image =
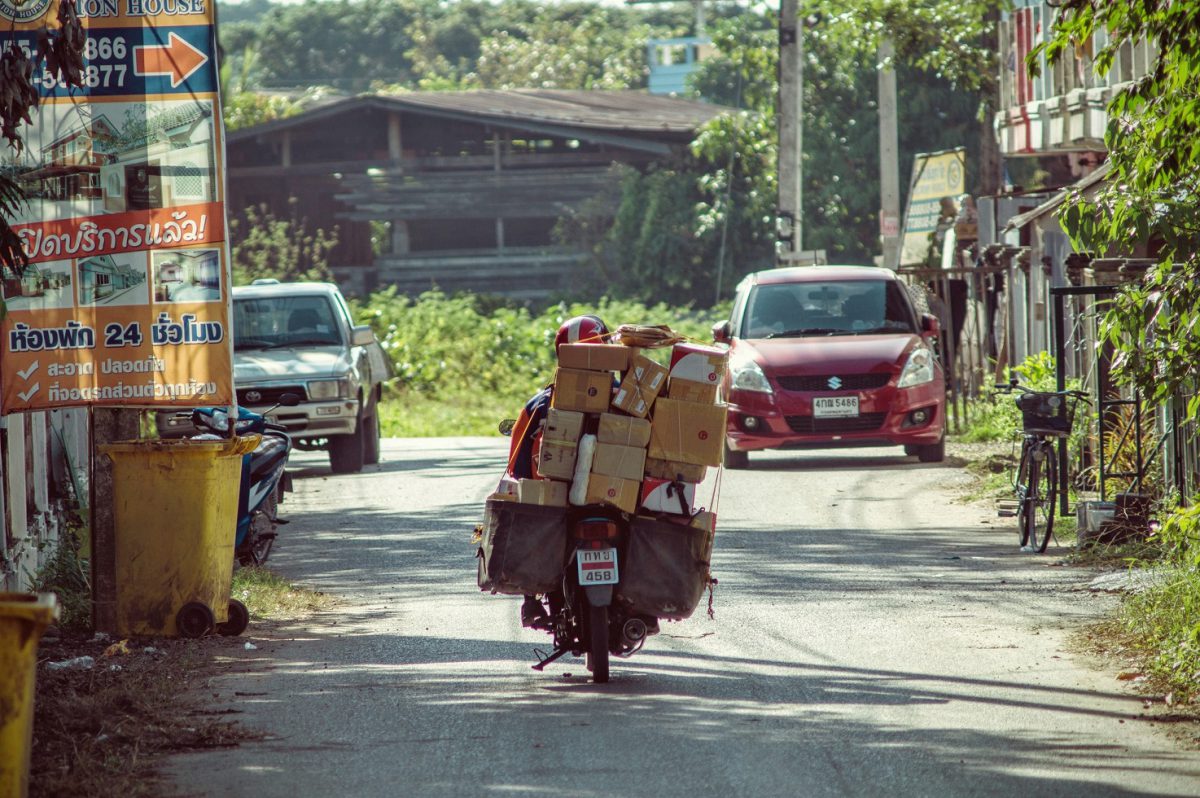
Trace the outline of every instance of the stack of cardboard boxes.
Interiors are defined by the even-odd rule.
[[[712,512],[696,512],[696,485],[703,481],[708,467],[722,464],[727,408],[717,401],[717,390],[725,371],[726,353],[723,349],[681,342],[673,347],[668,368],[630,347],[608,344],[564,344],[560,348],[552,402],[543,430],[537,469],[542,479],[520,480],[514,497],[521,502],[546,505],[607,504],[628,513],[662,516],[710,529],[716,526]]]

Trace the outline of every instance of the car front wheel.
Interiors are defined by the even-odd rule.
[[[936,463],[943,462],[945,458],[945,440],[944,438],[936,444],[918,447],[917,455],[920,462],[927,463]]]
[[[726,443],[724,453],[724,467],[731,469],[744,469],[749,467],[749,454],[746,452],[733,450],[729,448],[728,443]]]
[[[360,417],[354,433],[347,435],[332,436],[329,440],[329,456],[332,472],[339,474],[357,473],[361,471],[364,463],[364,455],[365,419]]]

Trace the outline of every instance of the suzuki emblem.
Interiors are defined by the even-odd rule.
[[[246,401],[251,403],[260,401],[262,398],[262,394],[258,391],[251,390],[246,392],[245,397]]]
[[[828,385],[831,390],[838,390],[843,384],[841,379],[836,376],[831,376],[827,382]]]

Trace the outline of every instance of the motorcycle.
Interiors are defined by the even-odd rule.
[[[605,508],[588,506],[580,509],[580,515],[570,526],[571,558],[564,572],[561,592],[548,594],[546,600],[550,610],[547,618],[533,625],[552,634],[554,649],[532,667],[539,671],[565,655],[585,656],[585,663],[595,683],[606,683],[609,679],[610,654],[626,659],[641,649],[649,635],[658,633],[658,620],[652,616],[636,614],[623,602],[615,601],[615,590],[620,582],[620,565],[628,537],[628,524],[618,512],[607,512]]]
[[[243,457],[238,505],[238,517],[235,541],[235,556],[241,566],[258,566],[266,562],[277,535],[277,527],[288,522],[278,517],[278,507],[285,493],[292,491],[291,476],[285,471],[292,445],[290,437],[284,427],[267,421],[267,414],[281,406],[296,406],[300,401],[298,394],[286,393],[277,404],[261,415],[239,406],[236,430],[239,435],[260,434],[261,439],[257,447]],[[228,412],[223,408],[197,408],[191,412],[191,422],[203,438],[228,437],[229,428]]]

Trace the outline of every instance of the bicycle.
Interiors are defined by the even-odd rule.
[[[1080,391],[1036,391],[1020,384],[1014,379],[1007,385],[997,384],[995,390],[1006,393],[1020,392],[1015,401],[1022,414],[1022,433],[1021,453],[1013,484],[1017,500],[1017,512],[1021,551],[1044,553],[1053,531],[1055,503],[1058,499],[1059,483],[1055,441],[1067,437],[1072,429],[1075,410],[1079,400],[1087,401],[1087,394]]]

